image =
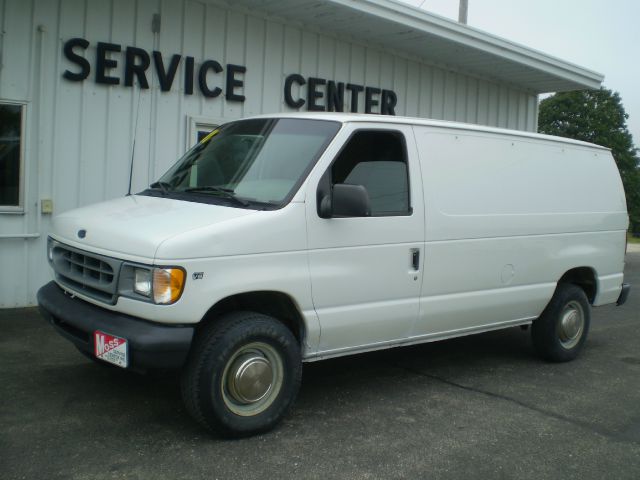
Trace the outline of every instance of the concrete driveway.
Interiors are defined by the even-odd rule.
[[[627,280],[636,285],[626,306],[595,308],[590,337],[582,357],[568,364],[548,364],[534,357],[528,333],[518,328],[427,345],[356,356],[306,365],[300,398],[286,421],[272,433],[244,440],[224,441],[208,435],[189,418],[182,407],[176,375],[141,376],[93,364],[45,324],[34,309],[0,311],[0,383],[2,387],[0,418],[0,477],[4,479],[343,479],[445,478],[590,479],[640,479],[640,252],[627,255]]]

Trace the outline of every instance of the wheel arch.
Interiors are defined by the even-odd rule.
[[[593,304],[597,296],[598,290],[597,276],[595,270],[591,267],[582,266],[573,268],[564,273],[558,282],[558,285],[567,283],[579,286],[585,293],[590,304]]]
[[[221,299],[208,310],[199,324],[198,329],[227,313],[235,311],[251,311],[273,317],[285,325],[292,333],[302,348],[304,344],[307,333],[306,323],[298,305],[290,295],[279,291],[264,290],[239,293]]]

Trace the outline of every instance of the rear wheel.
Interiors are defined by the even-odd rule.
[[[532,323],[532,337],[534,348],[541,357],[547,360],[555,362],[563,362],[573,360],[580,352],[586,340],[590,324],[590,306],[584,291],[575,284],[559,284],[550,302],[540,317]]]
[[[294,401],[299,388],[302,370],[299,346],[293,334],[281,323],[272,317],[252,312],[236,312],[224,316],[208,325],[200,332],[182,376],[181,384],[184,403],[190,414],[205,427],[227,437],[241,437],[268,430],[277,424],[284,416]]]

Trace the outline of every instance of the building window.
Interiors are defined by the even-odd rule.
[[[0,103],[0,211],[9,212],[22,210],[22,200],[23,196],[22,187],[23,167],[22,162],[23,128],[24,107],[18,104]]]
[[[209,126],[203,126],[205,127],[200,126],[197,130],[196,135],[197,139],[197,143],[201,142],[207,135],[213,131],[213,129],[217,127],[217,125],[213,125]]]
[[[188,117],[188,142],[187,149],[191,148],[203,139],[212,131],[224,122],[220,119],[216,119],[201,117]]]
[[[393,216],[410,215],[411,211],[409,199],[409,181],[406,151],[403,138],[401,133],[392,131],[358,131],[351,138],[340,154],[332,167],[332,184],[342,183],[365,186],[370,199],[372,216]]]

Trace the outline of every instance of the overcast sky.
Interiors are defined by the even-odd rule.
[[[625,110],[629,114],[628,125],[636,145],[640,146],[640,0],[468,0],[468,24],[474,27],[600,73],[605,75],[604,86],[620,93]],[[399,0],[457,21],[459,0]]]

